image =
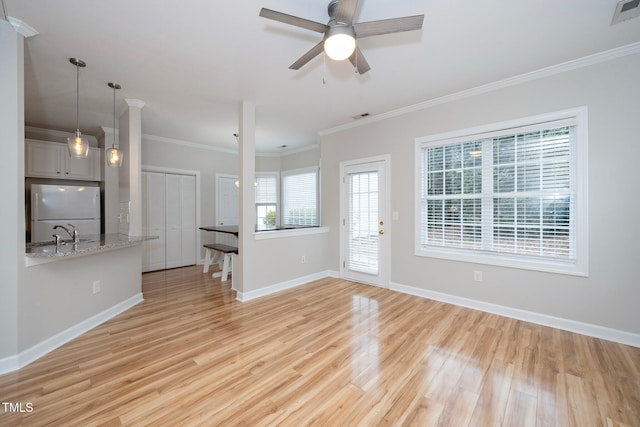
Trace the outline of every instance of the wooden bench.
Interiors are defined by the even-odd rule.
[[[203,245],[206,250],[203,273],[208,273],[210,265],[218,259],[222,255],[223,257],[221,267],[222,271],[213,273],[212,277],[216,278],[221,276],[221,281],[227,281],[229,273],[232,273],[233,264],[232,257],[234,254],[238,255],[238,248],[234,246],[214,243]]]

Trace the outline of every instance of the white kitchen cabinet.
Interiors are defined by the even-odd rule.
[[[142,271],[150,271],[196,264],[196,237],[197,233],[196,220],[196,205],[195,176],[144,171],[142,175],[142,231],[144,235],[156,236],[160,239],[150,240],[144,243]]]
[[[71,158],[68,154],[67,145],[58,143],[32,140],[25,140],[26,151],[25,156],[25,177],[54,178],[93,181],[100,181],[101,177],[101,149],[90,147],[89,157],[82,159]]]

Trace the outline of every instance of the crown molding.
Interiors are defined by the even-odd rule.
[[[154,141],[172,144],[194,148],[225,153],[230,154],[238,154],[238,150],[227,149],[204,144],[197,143],[170,138],[158,136],[147,134],[143,134],[142,137],[143,141]]]
[[[68,137],[73,137],[75,134],[72,132],[68,132],[50,129],[46,129],[32,126],[25,126],[25,137],[27,138],[41,140],[46,141],[61,142],[66,143]],[[97,145],[97,138],[92,135],[88,135],[83,133],[83,136],[87,138],[91,146]]]
[[[284,157],[295,154],[320,148],[320,144],[311,144],[305,146],[293,149],[280,151],[281,152],[256,152],[256,156],[265,157],[270,157],[279,158]]]
[[[23,21],[14,17],[8,16],[7,19],[10,24],[14,27],[15,31],[21,35],[26,38],[35,36],[39,34],[39,32],[29,25]]]
[[[587,56],[540,69],[469,89],[458,92],[380,114],[371,116],[318,132],[319,137],[362,126],[368,124],[426,109],[436,106],[467,98],[524,83],[575,70],[627,56],[640,53],[640,41],[631,44]]]
[[[136,99],[125,99],[125,101],[129,107],[136,107],[141,109],[144,107],[145,103],[144,101]]]

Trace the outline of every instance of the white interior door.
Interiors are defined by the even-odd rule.
[[[145,235],[157,236],[160,238],[144,242],[142,266],[142,271],[150,271],[196,264],[197,242],[196,209],[197,204],[196,195],[196,177],[192,175],[186,175],[158,172],[142,172],[142,228]]]
[[[182,259],[181,265],[192,265],[196,264],[196,237],[197,233],[196,220],[196,180],[195,176],[187,175],[181,177],[181,236],[182,249],[181,254]]]
[[[142,172],[142,230],[144,235],[157,236],[159,238],[143,242],[143,249],[142,271],[152,271],[166,268],[165,243],[165,175],[162,173]]]
[[[218,174],[216,177],[216,225],[238,225],[239,219],[239,189],[236,183],[239,177],[231,175],[226,175]],[[218,243],[237,246],[238,242],[236,237],[228,234],[220,233],[216,233],[216,242]]]
[[[387,220],[388,215],[386,181],[386,160],[362,163],[350,163],[342,165],[342,180],[343,184],[342,199],[343,226],[341,232],[341,239],[343,243],[342,258],[342,273],[345,278],[388,288],[389,265],[390,259]]]

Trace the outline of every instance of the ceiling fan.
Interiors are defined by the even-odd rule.
[[[328,6],[329,22],[324,24],[264,8],[260,11],[259,16],[325,34],[323,40],[306,53],[288,68],[298,70],[323,51],[334,60],[343,60],[348,58],[360,75],[369,71],[370,67],[360,50],[356,45],[356,39],[373,36],[421,29],[425,15],[419,15],[357,23],[352,23],[359,0],[331,0]]]

